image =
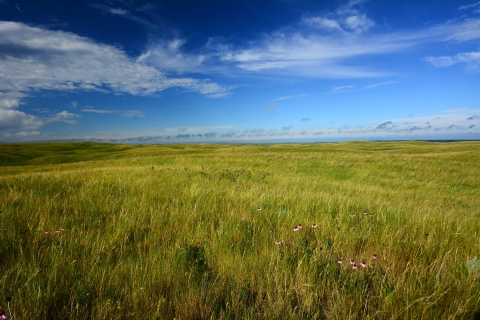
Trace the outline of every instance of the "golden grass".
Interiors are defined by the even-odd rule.
[[[451,143],[399,142],[391,143],[349,142],[330,144],[271,145],[166,145],[136,146],[84,144],[1,145],[0,151],[0,229],[0,289],[3,297],[12,296],[12,313],[18,319],[194,319],[469,319],[480,308],[480,260],[479,228],[480,224],[480,142]],[[349,259],[367,262],[367,268],[352,269]],[[299,223],[304,227],[298,231],[292,231]]]

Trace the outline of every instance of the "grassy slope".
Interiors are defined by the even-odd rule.
[[[453,143],[401,142],[391,143],[348,142],[335,144],[275,145],[176,145],[142,146],[79,143],[0,145],[0,229],[0,258],[0,293],[12,296],[13,313],[20,319],[119,319],[129,315],[139,319],[204,319],[208,318],[309,319],[428,319],[469,318],[480,306],[480,262],[473,257],[480,257],[480,142]],[[367,262],[367,268],[352,270],[349,259]],[[305,226],[297,233],[291,229],[300,223]],[[61,226],[67,229],[57,234],[53,231]],[[374,216],[362,215],[365,210]]]

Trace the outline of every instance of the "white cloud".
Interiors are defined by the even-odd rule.
[[[120,8],[107,8],[108,12],[114,15],[127,15],[128,13],[129,12],[124,9]]]
[[[31,115],[21,111],[9,109],[0,108],[0,137],[6,138],[5,137],[18,135],[23,137],[26,136],[36,135],[39,131],[36,131],[46,124],[54,122],[63,122],[71,124],[75,124],[80,117],[80,115],[64,111],[58,113],[50,117],[39,117]]]
[[[199,80],[191,78],[170,78],[156,68],[135,61],[119,48],[95,42],[87,38],[66,32],[48,30],[14,22],[0,22],[0,63],[1,85],[3,90],[14,92],[25,92],[44,89],[51,90],[70,91],[74,90],[122,93],[129,93],[135,95],[147,95],[173,87],[179,87],[205,94],[221,93],[229,90],[208,80]]]
[[[181,74],[185,72],[192,72],[203,63],[207,56],[203,55],[196,55],[183,53],[180,48],[186,43],[186,39],[174,39],[170,41],[159,41],[151,45],[148,50],[137,59],[138,62],[143,62],[154,66],[162,70],[175,72]]]
[[[335,86],[330,88],[330,92],[328,93],[339,93],[348,92],[353,91],[351,90],[355,88],[355,86],[349,85],[346,85],[342,86]]]
[[[80,111],[89,113],[106,114],[111,114],[119,112],[116,110],[107,110],[95,109],[92,107],[87,107],[83,109]]]
[[[13,132],[20,130],[22,131],[35,130],[43,126],[44,122],[39,118],[25,113],[20,111],[8,109],[0,109],[0,131],[4,133],[8,133]]]
[[[466,53],[460,53],[453,56],[445,56],[435,57],[429,56],[424,58],[424,60],[432,65],[432,66],[437,68],[442,67],[446,67],[454,65],[460,63],[464,63],[467,69],[480,71],[480,52],[468,52]]]
[[[447,23],[446,25],[437,27],[438,30],[444,29],[448,32],[446,35],[445,40],[450,41],[457,41],[461,42],[468,41],[480,38],[480,19],[468,19],[459,23]]]
[[[78,121],[76,119],[80,118],[80,115],[72,113],[70,113],[67,111],[63,111],[59,113],[58,113],[52,118],[47,121],[52,122],[56,121],[59,122],[63,122],[67,123],[72,124],[76,123]]]
[[[309,17],[303,19],[302,23],[310,27],[314,28],[318,28],[335,31],[344,31],[339,22],[333,19],[326,18],[322,17]]]
[[[0,91],[0,108],[7,109],[17,108],[21,103],[21,98],[25,97],[25,94],[24,94],[17,92],[4,92]],[[0,79],[0,85],[1,83],[1,77]]]
[[[135,118],[133,117],[144,118],[145,116],[142,110],[124,110],[123,111],[119,110],[108,110],[96,109],[91,106],[89,106],[85,108],[80,111],[88,113],[105,114],[121,114],[123,117],[128,118]]]
[[[330,12],[322,16],[306,17],[302,18],[302,24],[306,25],[312,28],[318,28],[327,31],[339,32],[347,34],[352,33],[359,34],[364,32],[375,26],[375,22],[367,17],[366,14],[362,13],[354,7],[361,2],[354,2],[350,1],[350,2],[342,6],[334,12]]]
[[[459,7],[459,10],[468,10],[473,9],[475,13],[480,13],[480,0],[479,2],[467,5],[463,5]]]
[[[124,18],[126,18],[141,24],[147,27],[153,28],[154,26],[153,24],[144,19],[132,14],[132,13],[125,9],[119,7],[117,8],[111,7],[106,5],[96,4],[92,4],[91,6],[97,9],[104,14],[108,14],[118,16]]]
[[[240,72],[255,74],[269,74],[275,76],[296,76],[322,78],[356,78],[392,76],[392,72],[378,69],[373,66],[355,62],[357,58],[376,55],[397,54],[419,45],[445,41],[462,42],[480,38],[480,19],[456,19],[440,25],[428,26],[413,30],[405,30],[394,32],[374,30],[375,22],[364,13],[360,11],[359,2],[351,2],[332,12],[317,16],[304,17],[299,24],[290,26],[269,34],[265,34],[258,40],[245,45],[236,47],[225,45],[216,47],[220,61],[226,69],[225,73]]]
[[[38,131],[30,131],[28,132],[22,131],[15,134],[18,136],[24,137],[28,137],[37,136],[41,133]]]
[[[283,96],[272,100],[275,101],[280,101],[292,99],[303,97],[307,96],[307,94],[298,94],[300,95],[287,96]]]
[[[365,14],[361,14],[363,15],[354,15],[350,16],[345,19],[345,26],[349,29],[356,33],[361,33],[368,30],[376,24],[373,21],[368,18],[367,18]]]
[[[222,62],[233,65],[245,71],[260,73],[272,73],[278,75],[282,75],[286,73],[290,75],[323,78],[351,78],[387,76],[386,72],[373,70],[361,65],[353,66],[342,61],[368,55],[374,55],[398,52],[413,46],[431,35],[427,34],[411,34],[401,33],[385,35],[346,35],[332,36],[319,33],[305,33],[297,32],[291,33],[277,32],[267,36],[246,48],[237,50],[224,50],[219,57]]]
[[[8,109],[18,107],[19,105],[19,100],[17,99],[3,99],[1,100],[0,101],[0,108],[4,108]]]
[[[463,5],[459,7],[459,10],[468,10],[472,8],[480,7],[480,0],[479,2],[467,5]]]
[[[386,82],[371,84],[373,85],[368,85],[360,89],[361,90],[368,90],[381,86],[393,84],[397,82],[398,81],[386,81]]]
[[[221,93],[207,94],[206,96],[207,98],[216,99],[221,98],[225,98],[230,96],[230,92],[223,92]]]

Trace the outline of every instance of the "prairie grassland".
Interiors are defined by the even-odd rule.
[[[241,145],[116,145],[85,143],[67,143],[0,145],[0,309],[6,309],[5,297],[12,296],[11,311],[16,319],[398,319],[471,319],[480,308],[480,142],[444,143],[412,142],[349,142],[330,144]],[[301,223],[303,228],[293,231]]]

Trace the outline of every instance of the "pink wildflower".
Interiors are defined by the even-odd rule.
[[[261,207],[259,207],[258,206],[257,211],[261,211]]]
[[[318,225],[314,223],[313,225],[312,223],[312,228],[316,228],[317,226]]]
[[[363,212],[364,215],[368,215],[368,212],[366,211]]]
[[[295,230],[295,232],[299,230],[299,228],[298,227],[294,227],[293,230],[294,232]]]
[[[45,233],[45,234],[49,234],[50,232],[50,230],[46,230]]]
[[[242,216],[242,220],[246,220],[246,217],[244,216]]]
[[[342,264],[344,262],[340,259],[338,259],[338,264]]]
[[[350,260],[350,264],[353,265],[355,265],[355,261],[354,260]]]
[[[279,245],[283,243],[283,240],[278,240],[280,241],[275,241],[276,244]]]
[[[352,267],[353,271],[354,270],[358,269],[358,267],[355,263]]]
[[[373,259],[377,259],[378,258],[377,254],[373,254],[372,257]]]
[[[302,224],[300,224],[296,227],[300,229],[303,228]]]
[[[364,268],[367,266],[365,262],[361,262],[361,266]]]

